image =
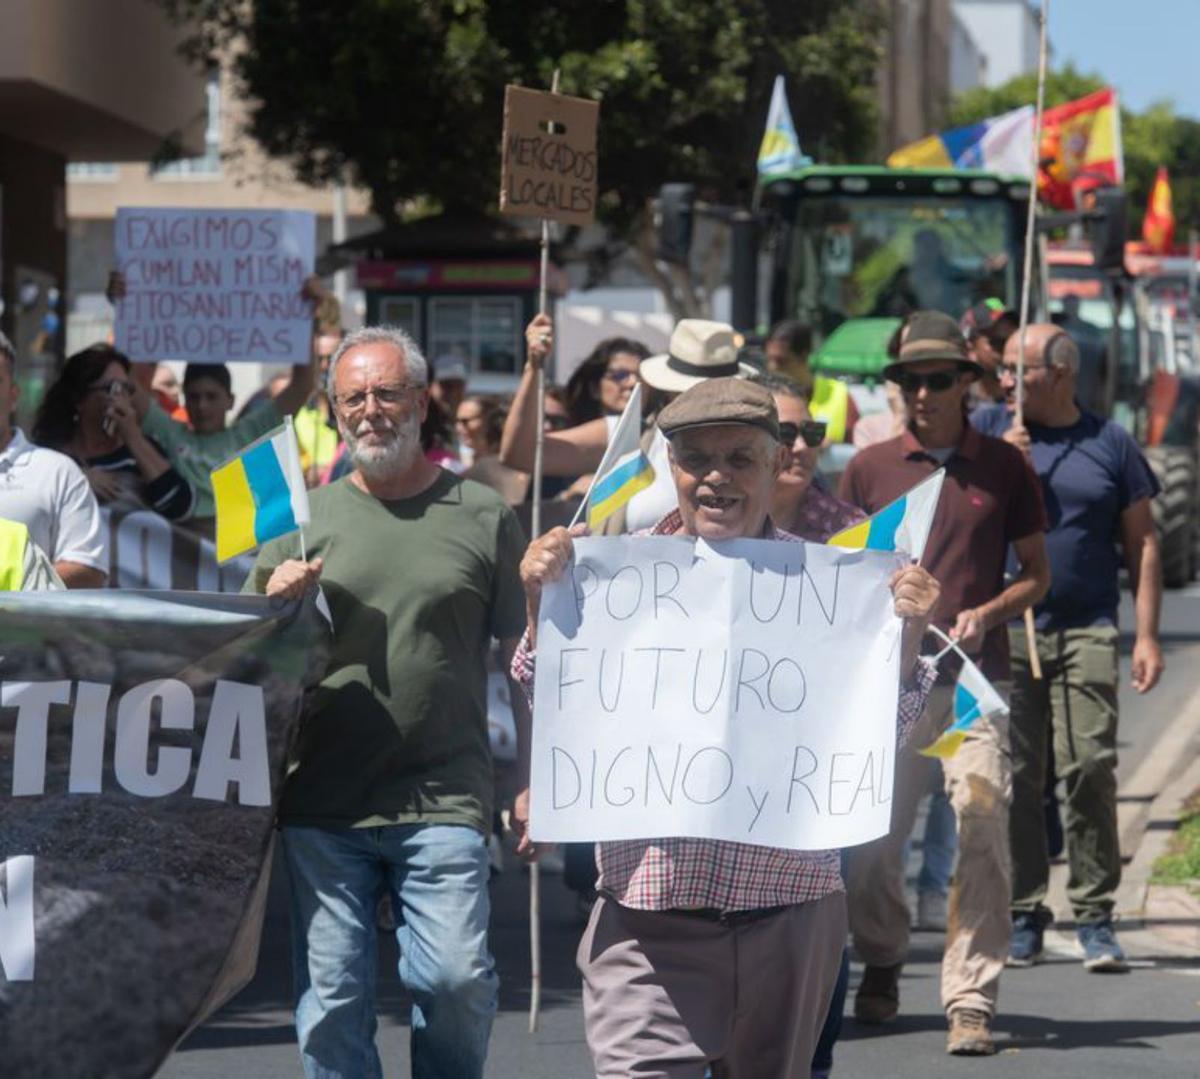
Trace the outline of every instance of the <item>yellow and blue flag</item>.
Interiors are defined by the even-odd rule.
[[[825,541],[829,545],[858,550],[906,551],[916,562],[921,560],[935,514],[945,473],[943,468],[939,470],[866,520],[837,533]]]
[[[588,527],[594,530],[638,493],[654,482],[655,472],[641,447],[641,387],[640,382],[634,389],[612,435],[585,499]]]
[[[970,727],[981,718],[1008,714],[1009,708],[990,682],[972,661],[962,656],[962,666],[955,689],[953,707],[955,719],[931,746],[918,750],[922,755],[946,759],[954,756],[965,740]]]
[[[784,76],[778,75],[775,81],[768,113],[766,128],[760,146],[757,162],[757,170],[760,176],[767,176],[800,168],[812,164],[812,159],[802,154],[786,97]]]
[[[289,416],[282,427],[265,434],[211,473],[216,514],[216,550],[218,561],[224,562],[269,540],[295,531],[310,521],[309,505],[292,422]]]

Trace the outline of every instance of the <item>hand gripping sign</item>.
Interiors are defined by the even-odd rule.
[[[821,545],[748,539],[712,544],[695,538],[627,537],[577,539],[572,569],[542,595],[534,701],[531,831],[539,842],[692,836],[796,849],[826,849],[869,841],[888,832],[895,752],[901,622],[895,615],[888,581],[904,557],[893,552],[843,550]]]

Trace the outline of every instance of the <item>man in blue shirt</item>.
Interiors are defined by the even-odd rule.
[[[1007,402],[975,411],[970,420],[982,433],[1003,438],[1023,450],[1040,478],[1050,527],[1045,538],[1052,572],[1051,590],[1035,610],[1042,680],[1033,680],[1024,628],[1014,622],[1010,634],[1014,684],[1010,706],[1014,785],[1009,827],[1013,862],[1013,927],[1009,966],[1031,966],[1041,955],[1044,928],[1052,919],[1045,905],[1049,862],[1042,802],[1047,763],[1047,723],[1052,728],[1055,770],[1066,786],[1065,809],[1069,866],[1068,895],[1073,907],[1086,970],[1119,971],[1128,968],[1112,927],[1112,911],[1121,868],[1116,812],[1117,642],[1118,575],[1123,557],[1135,594],[1136,630],[1131,681],[1140,694],[1152,689],[1164,668],[1157,634],[1162,590],[1159,552],[1149,504],[1159,487],[1134,441],[1118,424],[1079,408],[1076,397],[1080,352],[1071,337],[1054,325],[1033,325],[1026,331],[1024,425],[1015,423],[1016,363],[1020,346],[1018,333],[1008,339],[1000,372]]]

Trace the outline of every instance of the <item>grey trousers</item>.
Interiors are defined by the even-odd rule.
[[[837,978],[847,930],[844,893],[835,893],[810,902],[793,905],[760,920],[732,926],[679,913],[632,910],[602,896],[595,904],[576,957],[583,977],[586,1036],[598,1077],[660,1077],[664,1079],[701,1079],[710,1065],[714,1079],[789,1079],[807,1076]]]

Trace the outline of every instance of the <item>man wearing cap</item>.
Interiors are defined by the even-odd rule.
[[[586,1032],[597,1076],[656,1075],[702,1078],[710,1065],[715,1073],[777,1079],[807,1074],[813,1050],[837,978],[846,926],[843,889],[837,852],[800,852],[689,837],[598,843],[599,896],[576,956],[583,976]],[[658,425],[670,444],[670,467],[679,505],[644,534],[694,536],[711,541],[743,537],[798,541],[773,525],[768,514],[776,479],[786,459],[775,404],[766,388],[727,377],[702,380],[662,411]],[[897,725],[902,736],[919,714],[936,672],[916,654],[939,590],[931,573],[912,565],[896,572],[891,582],[896,614],[905,619]],[[513,663],[513,674],[532,692],[539,604],[543,586],[561,576],[572,558],[572,535],[560,527],[531,543],[520,566],[527,598],[528,631]]]
[[[1157,633],[1162,590],[1158,543],[1149,504],[1160,488],[1134,440],[1120,425],[1081,408],[1076,395],[1080,355],[1075,341],[1057,326],[1043,324],[1027,327],[1024,375],[1024,425],[1012,415],[1020,341],[1010,337],[1002,372],[1009,403],[974,412],[971,423],[983,432],[1004,438],[1027,454],[1040,480],[1053,519],[1046,539],[1054,584],[1035,612],[1042,680],[1032,679],[1025,628],[1014,622],[1009,629],[1014,675],[1012,703],[1013,801],[1010,817],[1013,876],[1011,966],[1031,966],[1041,958],[1044,929],[1053,918],[1046,904],[1049,862],[1043,801],[1050,730],[1056,775],[1064,781],[1069,878],[1067,887],[1086,970],[1099,972],[1129,969],[1112,925],[1115,892],[1122,876],[1117,818],[1118,628],[1120,546],[1135,595],[1135,633],[1131,667],[1133,689],[1144,694],[1156,684],[1164,667]]]
[[[752,366],[739,362],[733,330],[729,325],[707,320],[685,319],[678,322],[671,335],[668,352],[649,357],[639,365],[638,378],[668,400],[706,379],[724,377],[748,378],[756,372]],[[553,324],[547,315],[537,315],[526,329],[529,360],[505,422],[500,454],[503,465],[532,472],[536,429],[536,371],[553,350]],[[645,415],[642,446],[655,472],[654,484],[641,491],[605,523],[604,532],[609,535],[651,527],[677,505],[665,440],[651,415]],[[544,434],[544,475],[576,477],[594,472],[600,464],[612,429],[603,417],[571,428]]]
[[[1043,533],[1047,524],[1038,483],[1018,450],[1000,440],[982,436],[965,422],[965,403],[980,366],[970,358],[958,323],[940,312],[922,311],[910,316],[897,360],[885,369],[885,377],[900,384],[909,418],[908,428],[897,437],[860,451],[843,474],[840,496],[873,514],[943,466],[947,477],[922,561],[943,586],[932,621],[957,640],[1004,696],[1010,678],[1006,624],[1047,593],[1049,573]],[[942,1002],[949,1020],[948,1052],[967,1056],[994,1053],[990,1030],[1011,927],[1007,905],[1010,870],[1008,824],[1011,781],[1007,719],[977,719],[958,753],[944,762],[946,790],[956,813],[960,856],[950,899],[949,925],[942,968]],[[909,914],[904,891],[903,845],[912,828],[917,801],[928,788],[931,762],[914,751],[933,742],[951,720],[955,670],[944,660],[937,684],[908,747],[898,758],[890,835],[853,851],[848,880],[850,923],[856,949],[866,965],[855,1003],[856,1018],[867,1023],[887,1022],[898,1013],[898,978],[908,950]],[[1006,553],[1010,543],[1020,568],[1007,587],[1004,576]]]

